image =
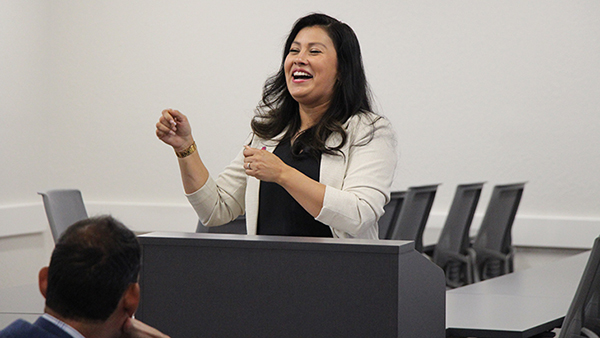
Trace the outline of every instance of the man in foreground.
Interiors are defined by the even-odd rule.
[[[52,254],[50,265],[41,269],[39,273],[39,290],[46,299],[45,313],[33,325],[21,319],[17,320],[0,332],[0,338],[38,337],[87,338],[169,338],[155,329],[132,318],[140,302],[140,288],[138,281],[141,259],[141,248],[134,233],[110,215],[83,220],[71,225],[61,236]]]

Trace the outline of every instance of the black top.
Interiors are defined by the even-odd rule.
[[[257,227],[257,233],[261,235],[280,235],[295,236],[318,237],[333,237],[331,230],[328,226],[316,220],[282,187],[276,183],[260,181],[259,208]],[[291,143],[290,139],[284,139],[278,144],[273,153],[279,157],[283,162],[301,172],[315,181],[319,181],[319,174],[321,161],[321,157],[316,158],[304,152],[294,156],[291,149]]]

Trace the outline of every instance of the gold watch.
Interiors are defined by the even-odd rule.
[[[196,151],[197,149],[195,141],[188,147],[188,148],[180,152],[175,151],[176,154],[178,158],[184,158],[190,155]]]

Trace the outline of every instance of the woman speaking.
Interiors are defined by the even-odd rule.
[[[218,226],[229,222],[246,213],[247,234],[356,238],[378,239],[378,220],[384,212],[383,206],[388,202],[397,160],[395,134],[388,120],[371,112],[371,102],[358,40],[352,29],[346,24],[324,14],[312,14],[297,20],[285,43],[282,63],[278,72],[265,82],[262,99],[251,122],[252,133],[243,149],[216,179],[211,176],[199,156],[188,119],[183,113],[173,109],[164,110],[156,126],[156,133],[159,139],[173,147],[177,155],[186,196],[205,226]]]

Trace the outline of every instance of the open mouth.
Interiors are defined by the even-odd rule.
[[[293,79],[296,80],[307,80],[312,78],[314,77],[310,74],[306,72],[302,71],[295,71],[292,75]]]

